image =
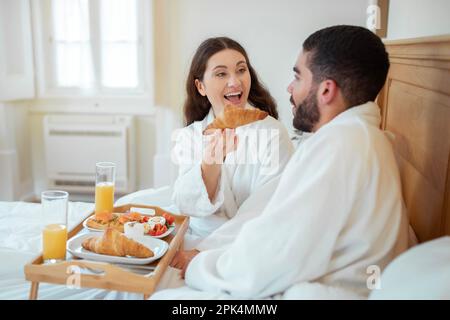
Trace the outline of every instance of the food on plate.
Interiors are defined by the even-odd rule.
[[[141,222],[142,218],[143,218],[139,213],[133,212],[128,212],[130,213],[125,213],[120,216],[119,221],[120,223],[125,224],[126,222],[130,222],[135,221]]]
[[[87,250],[91,251],[95,253],[108,255],[125,257],[126,256],[131,256],[139,258],[146,258],[153,257],[154,255],[153,251],[141,244],[133,240],[128,238],[118,231],[112,228],[107,228],[102,236],[95,236],[85,239],[82,243],[82,247]]]
[[[86,222],[86,226],[93,229],[100,230],[105,230],[108,228],[112,228],[122,233],[125,233],[125,224],[131,222],[135,222],[139,224],[143,224],[144,230],[144,234],[154,236],[158,236],[165,233],[169,228],[173,226],[175,221],[175,217],[165,212],[160,216],[148,216],[142,215],[136,212],[129,212],[125,213],[113,213],[111,220],[107,221],[103,221],[97,220],[95,216],[88,218]]]
[[[89,228],[101,230],[104,230],[108,228],[113,228],[121,232],[124,232],[124,228],[123,224],[119,220],[122,214],[120,213],[113,213],[110,220],[105,221],[103,220],[97,220],[96,216],[89,218],[86,222],[86,224]]]
[[[174,227],[175,217],[165,212],[160,216],[151,217],[145,225],[144,223],[144,233],[149,235],[152,236],[158,236],[162,235],[168,231],[170,227]]]
[[[166,219],[162,216],[154,216],[156,217],[151,217],[148,221],[149,224],[152,225],[156,224],[165,225],[166,223]]]
[[[224,112],[220,116],[216,117],[214,121],[206,127],[205,131],[211,129],[224,129],[228,128],[233,129],[256,121],[261,120],[267,117],[268,113],[259,109],[255,108],[243,108],[230,105],[226,105]]]
[[[123,233],[124,231],[124,223],[136,221],[141,223],[148,222],[148,216],[143,216],[138,213],[132,212],[128,213],[113,213],[111,219],[107,221],[98,220],[96,216],[89,218],[86,222],[87,226],[93,229],[104,230],[110,227],[115,229]]]
[[[150,226],[147,231],[147,234],[151,236],[159,236],[167,232],[168,229],[166,225],[160,224],[156,224],[152,226],[150,225],[148,226]]]
[[[164,212],[162,215],[162,217],[164,217],[166,221],[166,224],[170,225],[169,226],[173,225],[175,221],[175,217],[169,214]]]
[[[100,222],[103,223],[105,223],[113,219],[113,213],[108,211],[104,211],[102,212],[96,212],[95,215],[95,219]]]

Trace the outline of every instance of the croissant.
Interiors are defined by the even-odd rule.
[[[213,122],[207,126],[205,130],[214,129],[223,129],[228,128],[233,129],[253,122],[259,120],[261,120],[267,117],[268,113],[259,109],[255,108],[250,108],[246,109],[230,105],[227,105],[224,110],[223,114],[215,118]]]
[[[131,256],[139,258],[148,258],[154,256],[154,253],[150,249],[139,243],[133,240],[128,238],[118,231],[112,228],[108,228],[101,237],[92,237],[85,239],[82,243],[82,247],[87,250],[97,253],[101,254],[117,256]]]

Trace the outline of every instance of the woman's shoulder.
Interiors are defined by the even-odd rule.
[[[172,139],[178,143],[186,143],[187,140],[192,141],[190,140],[195,140],[199,139],[202,135],[204,126],[203,121],[203,120],[199,121],[196,121],[186,126],[176,129],[172,134]]]
[[[201,120],[199,120],[195,121],[183,128],[186,131],[199,131],[203,132],[203,131],[207,126],[210,123],[214,120],[214,114],[211,108],[204,118]]]
[[[184,133],[203,132],[203,131],[206,127],[208,124],[208,116],[205,117],[205,118],[201,120],[195,121],[188,125],[179,129],[180,131]]]

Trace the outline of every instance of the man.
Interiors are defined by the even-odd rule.
[[[178,267],[187,266],[185,275],[186,287],[161,291],[154,295],[153,299],[166,298],[266,298],[281,294],[286,298],[324,298],[367,297],[371,289],[377,287],[376,276],[395,256],[407,248],[407,223],[404,212],[399,175],[390,143],[379,127],[381,118],[378,106],[373,102],[384,84],[389,66],[388,56],[381,39],[366,29],[354,26],[335,26],[320,30],[308,37],[293,69],[295,78],[289,86],[294,117],[293,124],[296,129],[314,133],[297,150],[286,167],[275,191],[262,213],[245,223],[239,233],[230,244],[210,250],[187,252],[176,258]]]

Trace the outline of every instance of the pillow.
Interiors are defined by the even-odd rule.
[[[416,246],[400,255],[390,263],[382,274],[380,282],[381,288],[373,290],[368,299],[450,299],[450,237],[446,236]]]

